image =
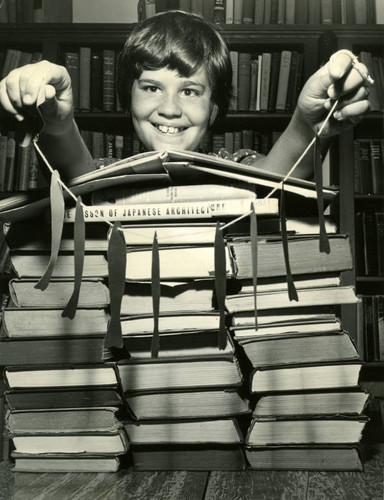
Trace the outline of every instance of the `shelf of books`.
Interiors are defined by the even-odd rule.
[[[40,282],[51,260],[51,228],[44,214],[49,207],[49,198],[9,207],[0,216],[11,221],[6,235],[11,267],[7,302],[2,315],[0,362],[5,368],[5,432],[16,471],[110,471],[132,466],[138,470],[235,470],[252,469],[362,470],[361,441],[367,422],[368,394],[358,387],[362,363],[356,346],[338,315],[338,305],[359,303],[353,287],[342,282],[340,273],[353,267],[350,237],[339,233],[331,216],[324,218],[331,252],[321,252],[315,183],[289,178],[285,184],[287,219],[279,217],[280,195],[265,197],[281,180],[281,176],[210,155],[169,151],[167,155],[152,153],[108,166],[71,182],[72,189],[84,199],[85,251],[81,281],[76,266],[78,248],[76,210],[67,199],[60,249],[46,290]],[[323,192],[327,204],[335,202],[338,190],[324,187]],[[255,212],[257,223],[257,240],[248,219]],[[67,306],[76,295],[77,310]],[[89,183],[100,188],[89,193]],[[117,220],[122,225],[110,227]]]

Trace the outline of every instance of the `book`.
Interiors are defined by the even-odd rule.
[[[248,401],[240,395],[238,391],[224,389],[220,390],[211,389],[213,390],[190,390],[182,392],[176,391],[153,393],[138,393],[126,394],[124,398],[134,418],[141,421],[146,420],[159,420],[178,419],[228,417],[235,415],[247,414],[250,410]]]
[[[7,148],[7,143],[8,139],[6,135],[0,135],[0,190],[1,192],[5,190],[6,171],[7,165],[6,167],[6,162],[7,154],[6,156]]]
[[[49,254],[44,254],[12,253],[10,257],[13,271],[18,278],[32,277],[40,278],[44,273],[49,261]],[[108,274],[108,266],[106,258],[103,254],[86,254],[84,261],[83,278],[94,277],[106,277]],[[70,254],[59,254],[52,276],[54,278],[63,278],[74,277],[74,257]]]
[[[362,211],[364,212],[357,212],[355,216],[356,233],[355,237],[356,243],[356,270],[358,274],[368,276],[373,276],[378,274],[378,253],[377,226],[374,213]]]
[[[91,48],[82,46],[79,49],[79,77],[81,83],[79,87],[79,105],[80,111],[90,111],[91,109],[90,95],[91,77]]]
[[[168,471],[176,470],[185,471],[235,471],[244,470],[246,467],[243,451],[241,446],[207,445],[202,446],[200,445],[167,445],[135,445],[131,449],[134,465],[134,470],[143,471],[159,471],[163,470]]]
[[[64,54],[64,64],[69,74],[71,81],[73,99],[73,103],[75,110],[79,109],[80,83],[80,61],[79,52],[71,51],[66,51]]]
[[[13,470],[16,472],[37,472],[42,473],[47,472],[64,473],[93,472],[91,473],[117,472],[120,467],[120,461],[119,457],[102,457],[69,457],[56,457],[42,458],[38,456],[24,457],[13,457],[14,465]]]
[[[8,75],[12,70],[17,68],[18,66],[22,51],[17,49],[9,48],[7,48],[5,54],[3,65],[1,69],[1,79],[2,79]]]
[[[383,153],[384,147],[384,141],[379,139],[370,139],[370,155],[372,174],[372,194],[384,194],[384,173],[383,169],[384,163],[384,157]]]
[[[293,218],[291,217],[286,219],[286,228],[288,233],[307,235],[312,235],[319,234],[320,229],[318,217],[301,217]],[[281,225],[281,219],[279,218],[268,217],[258,220],[258,234],[262,235],[265,234],[281,233],[282,230]],[[324,219],[325,227],[327,234],[336,234],[338,227],[334,218],[329,215],[325,215]],[[231,229],[229,229],[229,236],[231,233]]]
[[[357,415],[362,414],[367,405],[369,397],[368,393],[360,391],[337,391],[333,392],[322,392],[300,393],[264,395],[257,402],[253,412],[253,416],[261,418],[267,416],[281,417],[292,415],[330,415],[341,414],[346,415],[350,414]]]
[[[312,363],[359,359],[359,355],[349,334],[346,331],[317,334],[315,326],[312,331],[307,336],[303,335],[297,336],[287,334],[274,339],[268,337],[252,339],[239,339],[238,343],[242,348],[253,367],[258,367],[300,363],[303,359],[307,363]]]
[[[115,94],[116,76],[115,67],[116,69],[115,59],[116,55],[114,50],[108,49],[103,49],[102,53],[103,65],[103,112],[111,112],[115,110]]]
[[[43,0],[42,5],[42,19],[44,23],[72,23],[72,0]]]
[[[146,245],[152,245],[155,231],[159,245],[174,245],[208,244],[214,242],[216,223],[192,223],[178,223],[140,224],[122,224],[121,231],[124,237],[127,246]],[[109,231],[108,236],[109,237],[111,231]]]
[[[326,418],[320,418],[315,416],[303,418],[287,417],[277,419],[273,416],[260,418],[256,417],[253,418],[247,432],[245,439],[246,446],[261,446],[285,444],[310,444],[314,443],[319,444],[343,444],[358,443],[361,439],[363,431],[368,421],[367,417],[361,415],[356,417],[350,416],[330,416]]]
[[[8,411],[6,418],[6,426],[9,432],[13,435],[36,435],[74,433],[84,434],[89,433],[114,433],[122,426],[118,415],[119,407],[109,407],[85,408],[70,409],[28,410],[21,411],[19,410]]]
[[[77,309],[75,317],[71,319],[67,317],[62,317],[62,309],[26,308],[28,307],[18,308],[5,307],[3,314],[1,329],[1,335],[10,338],[35,338],[76,336],[89,335],[89,336],[105,334],[109,319],[109,313],[104,309],[93,308],[91,309]],[[44,292],[39,291],[44,296]]]
[[[44,455],[48,456],[63,455],[73,455],[80,454],[93,456],[96,455],[122,455],[127,452],[129,445],[124,431],[120,430],[112,434],[74,434],[34,435],[12,436],[12,442],[14,447],[13,456],[30,455]]]
[[[113,366],[101,365],[99,366],[94,366],[70,368],[62,367],[27,368],[26,366],[15,368],[7,366],[4,371],[4,376],[9,389],[21,389],[64,388],[90,386],[102,386],[117,387],[117,381],[116,374]]]
[[[257,306],[258,310],[268,310],[276,308],[282,308],[309,307],[342,304],[356,304],[359,300],[356,295],[353,286],[340,286],[299,289],[297,290],[298,300],[294,301],[290,299],[286,290],[257,294]],[[226,307],[229,313],[248,311],[254,310],[254,293],[248,294],[239,294],[227,296],[225,301]]]
[[[64,309],[73,290],[74,284],[73,280],[51,280],[48,289],[48,293],[44,293],[40,290],[35,288],[38,280],[12,278],[8,283],[10,298],[9,307],[23,308],[34,307],[41,309]],[[109,290],[105,283],[99,279],[84,279],[81,284],[78,306],[79,310],[89,307],[95,309],[94,313],[96,317],[99,316],[95,322],[102,318],[97,314],[100,309],[109,306]],[[82,318],[83,321],[93,320],[90,314],[88,319]],[[7,324],[7,319],[4,314],[3,320]],[[11,316],[12,311],[8,311]]]
[[[375,212],[376,232],[377,245],[378,265],[378,275],[383,277],[384,273],[384,212]]]
[[[251,67],[251,54],[247,52],[239,52],[238,57],[238,110],[249,110],[250,89]]]
[[[280,67],[278,79],[278,83],[275,107],[276,111],[285,111],[286,107],[288,89],[290,73],[292,55],[292,51],[286,50],[281,51]]]
[[[101,112],[103,107],[103,83],[102,56],[101,52],[93,48],[91,49],[90,72],[90,105],[91,111],[97,112]]]
[[[298,445],[287,446],[281,445],[282,446],[258,447],[246,448],[245,452],[250,468],[258,470],[276,470],[333,471],[363,471],[363,466],[358,446],[331,447],[330,445],[312,445],[308,446]]]
[[[5,191],[10,191],[14,190],[15,186],[14,185],[16,169],[16,145],[15,134],[13,131],[9,131],[7,135],[7,143],[5,165],[5,174],[4,187]]]
[[[262,54],[261,77],[260,100],[260,111],[268,111],[268,105],[270,84],[271,70],[272,57],[272,53],[265,52]]]
[[[1,345],[0,358],[1,364],[14,366],[51,364],[62,365],[93,365],[101,362],[103,350],[105,333],[101,336],[92,335],[88,337],[65,338],[23,339],[15,339],[11,341],[3,341]],[[164,360],[176,360],[194,356],[203,359],[209,359],[216,356],[233,356],[234,348],[228,336],[225,348],[218,350],[218,331],[190,332],[164,333],[160,334],[160,350],[158,358]],[[123,351],[128,354],[124,356],[133,360],[151,360],[151,350],[152,334],[148,335],[131,335],[123,338]],[[120,355],[123,360],[124,355]]]
[[[327,254],[319,252],[319,242],[318,237],[296,237],[292,236],[288,238],[289,258],[292,274],[301,274],[325,272],[331,272],[352,269],[353,265],[349,237],[346,235],[330,235],[329,240],[331,253]],[[283,255],[282,241],[278,238],[265,239],[261,238],[258,241],[258,252],[257,273],[259,277],[286,276],[286,270]],[[231,251],[236,263],[237,270],[236,275],[238,279],[247,278],[252,278],[251,259],[251,247],[250,242],[245,239],[242,241],[238,240],[229,243]]]
[[[217,356],[209,360],[187,359],[183,361],[140,363],[132,363],[118,364],[117,368],[123,392],[148,391],[191,389],[215,387],[216,388],[221,387],[226,388],[240,386],[242,382],[242,375],[236,359],[233,355],[221,358]]]
[[[122,425],[128,436],[129,442],[133,445],[138,444],[142,445],[147,444],[192,444],[207,443],[224,444],[228,445],[233,444],[240,444],[243,440],[236,420],[232,418],[221,419],[180,421],[158,422],[127,422]]]
[[[56,389],[27,391],[21,390],[10,391],[6,392],[5,396],[7,404],[10,410],[35,410],[58,409],[69,408],[67,409],[90,407],[109,407],[122,406],[122,400],[116,387],[108,387],[96,388],[89,386],[82,388],[70,389],[64,389],[59,387]]]
[[[104,0],[93,0],[89,1],[79,0],[72,0],[72,23],[100,23],[104,24],[113,23],[136,23],[138,20],[138,9],[142,3],[152,3],[154,9],[154,0],[145,2],[127,2],[124,0],[109,0],[107,9]]]
[[[172,313],[213,311],[213,280],[193,280],[188,282],[162,282],[160,286],[160,309],[161,313]],[[150,283],[126,283],[125,290],[122,300],[121,309],[121,316],[132,315],[144,315],[152,314],[153,309],[151,288]]]
[[[313,324],[320,328],[322,324],[330,325],[331,331],[337,331],[341,329],[340,322],[335,313],[323,312],[309,312],[306,310],[298,312],[294,309],[292,309],[289,314],[285,314],[286,311],[275,310],[272,314],[261,312],[258,318],[258,328],[282,328],[286,326],[293,332],[300,328],[301,325],[308,325]],[[240,328],[245,328],[245,331],[250,330],[247,327],[254,325],[254,314],[249,312],[239,312],[231,315],[231,324],[233,329]],[[253,330],[252,335],[257,335],[257,331]],[[238,332],[243,331],[239,329]]]
[[[354,362],[344,363],[334,363],[310,364],[292,365],[288,366],[259,368],[253,371],[250,378],[250,392],[278,392],[312,390],[322,389],[320,390],[344,388],[358,388],[360,371],[362,366],[362,362]]]
[[[332,274],[327,274],[301,275],[296,277],[295,284],[296,289],[317,288],[326,287],[341,286],[342,283],[340,273]],[[259,281],[257,285],[257,293],[267,293],[285,290],[289,289],[285,278],[264,278]],[[249,294],[254,292],[253,283],[249,280],[240,280],[241,288],[238,294]],[[231,295],[230,291],[227,295]]]

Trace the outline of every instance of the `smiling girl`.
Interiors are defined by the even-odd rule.
[[[231,97],[232,71],[228,49],[216,26],[199,16],[178,11],[168,11],[157,15],[138,24],[129,36],[119,57],[118,96],[123,109],[130,115],[134,129],[147,150],[197,150],[207,130],[226,115]],[[337,108],[321,135],[324,150],[328,147],[330,137],[359,122],[369,110],[368,94],[363,76],[368,74],[365,66],[359,63],[359,68],[354,67],[352,56],[345,51],[340,51],[312,76],[303,87],[290,123],[268,155],[258,160],[258,167],[283,173],[287,172],[311,140],[330,109],[335,99],[339,100]],[[40,110],[45,124],[38,142],[50,162],[59,170],[64,178],[73,177],[94,169],[94,163],[82,140],[74,119],[72,87],[66,68],[46,61],[15,69],[0,82],[0,106],[21,122],[24,118],[23,108],[34,104],[42,96]],[[312,174],[312,158],[308,154],[295,175],[309,178]]]

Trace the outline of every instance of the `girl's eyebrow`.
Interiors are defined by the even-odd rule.
[[[140,78],[140,76],[138,80],[142,85],[142,83],[160,87],[164,84],[160,81],[158,81],[153,79],[145,78]],[[184,86],[194,86],[199,87],[204,90],[205,90],[206,86],[203,83],[192,80],[182,80],[181,84]]]

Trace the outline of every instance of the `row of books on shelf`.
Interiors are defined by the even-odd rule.
[[[370,138],[372,139],[354,139],[354,190],[356,194],[384,194],[384,139]]]
[[[374,85],[370,87],[368,99],[369,99],[371,106],[371,111],[384,111],[384,59],[380,51],[377,53],[366,50],[364,50],[359,53],[359,60],[364,63],[374,80]]]
[[[234,110],[257,111],[269,111],[288,112],[294,109],[302,85],[303,73],[303,54],[297,51],[285,50],[273,52],[265,52],[261,54],[252,54],[247,52],[231,51],[230,55],[232,60],[234,98],[230,105],[230,109]]]
[[[384,295],[360,295],[361,301],[357,309],[358,335],[357,342],[360,347],[363,357],[367,361],[384,361]]]
[[[356,272],[358,276],[383,276],[384,274],[384,223],[384,212],[362,211],[356,214],[356,232],[355,236],[356,246]]]
[[[177,9],[200,14],[213,22],[221,24],[364,24],[383,23],[383,15],[380,0],[204,0],[143,0],[128,2],[120,0],[111,0],[108,4],[103,0],[4,0],[0,9],[0,23],[38,23],[42,22],[79,23],[134,23],[164,10]]]
[[[373,24],[383,22],[383,11],[379,0],[210,0],[206,1],[200,0],[158,0],[154,1],[142,0],[139,4],[139,19],[150,17],[160,11],[178,8],[185,11],[197,13],[202,15],[211,21],[220,24],[330,24]]]
[[[15,138],[15,133],[11,131],[6,135],[0,135],[0,192],[9,192],[35,190],[40,186],[40,177],[37,156],[32,144],[25,147],[17,144]]]

